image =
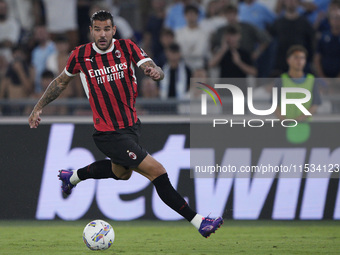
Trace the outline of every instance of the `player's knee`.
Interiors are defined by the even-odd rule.
[[[156,170],[161,171],[165,171],[165,168],[164,167],[160,162],[156,161],[154,162],[152,167]]]
[[[163,165],[158,162],[152,166],[152,171],[151,171],[153,178],[156,178],[161,175],[167,172],[166,171],[166,170]]]
[[[132,174],[132,171],[128,171],[126,172],[121,174],[118,178],[121,180],[129,180]]]
[[[130,178],[132,174],[132,170],[126,169],[118,169],[120,170],[115,169],[113,170],[112,170],[114,174],[118,179],[119,180],[126,180],[130,179]]]

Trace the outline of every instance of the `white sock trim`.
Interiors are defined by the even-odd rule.
[[[74,185],[78,184],[81,180],[79,178],[77,174],[77,170],[73,170],[73,173],[71,177],[70,178],[70,182]]]
[[[195,229],[199,229],[202,221],[204,217],[202,215],[196,214],[194,218],[189,222],[192,224],[197,228]]]

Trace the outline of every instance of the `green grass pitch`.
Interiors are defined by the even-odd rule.
[[[340,221],[225,221],[224,225],[214,234],[210,238],[206,239],[200,236],[196,229],[185,221],[175,222],[143,221],[119,222],[107,221],[113,226],[116,236],[113,246],[105,251],[90,251],[83,242],[82,235],[83,228],[91,220],[70,222],[60,221],[2,221],[0,223],[0,254],[33,254],[37,255],[66,254],[131,254],[241,254],[340,254]]]

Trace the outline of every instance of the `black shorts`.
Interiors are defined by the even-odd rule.
[[[144,159],[148,154],[146,150],[139,145],[139,141],[141,125],[139,119],[136,124],[132,126],[127,128],[114,131],[103,132],[95,130],[93,137],[95,143],[99,150],[103,153],[110,158],[113,163],[120,165],[126,168],[133,168],[138,166]]]

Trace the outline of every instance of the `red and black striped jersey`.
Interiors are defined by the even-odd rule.
[[[113,39],[112,47],[105,51],[100,50],[94,43],[89,43],[75,48],[72,52],[69,58],[64,72],[69,76],[74,76],[79,73],[93,113],[93,119],[96,130],[101,131],[112,131],[132,126],[137,120],[137,116],[135,106],[135,102],[137,95],[137,83],[133,64],[139,66],[145,62],[151,60],[143,50],[130,40],[121,39],[117,40]]]

